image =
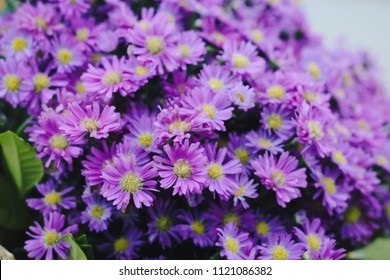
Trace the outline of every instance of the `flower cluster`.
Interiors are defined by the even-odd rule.
[[[122,259],[169,258],[289,259],[341,259],[349,251],[368,243],[378,235],[390,232],[390,189],[386,183],[390,171],[388,99],[377,77],[378,72],[372,59],[366,52],[352,52],[339,45],[335,51],[325,47],[320,37],[312,32],[295,0],[210,1],[206,0],[110,1],[59,0],[20,4],[15,12],[0,17],[0,101],[17,110],[26,110],[31,116],[26,132],[45,165],[45,179],[27,201],[28,206],[42,214],[43,222],[31,227],[25,247],[29,258],[66,258],[70,245],[61,238],[66,234],[88,234],[97,257]],[[65,224],[79,224],[64,228]]]

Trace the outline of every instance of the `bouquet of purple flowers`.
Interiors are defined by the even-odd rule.
[[[319,36],[313,33],[296,1],[292,0],[105,0],[38,0],[31,3],[21,3],[0,18],[0,131],[13,130],[35,148],[33,176],[35,181],[24,189],[20,210],[27,204],[24,224],[12,227],[10,220],[16,208],[1,208],[0,225],[14,235],[10,247],[19,258],[48,259],[107,259],[338,259],[390,232],[390,168],[389,113],[390,103],[378,78],[378,71],[371,57],[365,52],[352,52],[340,45],[336,50],[327,50]],[[33,165],[21,159],[12,161],[8,143],[21,140],[9,131],[0,136],[3,158],[1,181],[10,191],[26,187],[26,175],[20,180],[15,179],[15,167],[27,172]],[[12,199],[7,192],[2,199]],[[24,148],[34,150],[23,141]]]

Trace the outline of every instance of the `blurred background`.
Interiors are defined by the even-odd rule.
[[[342,38],[352,48],[364,49],[369,51],[376,60],[382,73],[382,81],[385,83],[388,94],[390,95],[390,0],[302,0],[300,1],[313,28],[317,33],[322,35],[327,46],[335,47],[338,40]]]

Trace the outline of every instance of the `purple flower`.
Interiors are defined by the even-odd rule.
[[[149,208],[152,204],[156,196],[151,192],[156,191],[156,181],[152,180],[157,176],[157,171],[153,166],[153,162],[150,162],[142,166],[137,166],[135,157],[133,156],[129,159],[123,155],[113,158],[113,165],[109,165],[104,168],[102,175],[103,181],[103,185],[101,194],[109,201],[113,201],[113,204],[118,210],[125,211],[132,197],[134,204],[137,208],[141,208],[144,205]]]
[[[9,32],[5,34],[3,38],[2,37],[0,41],[2,45],[2,53],[8,58],[6,59],[13,58],[17,61],[25,61],[34,55],[34,42],[32,38],[29,34],[23,32],[19,32],[14,30],[10,30]]]
[[[83,57],[73,37],[62,35],[61,37],[55,37],[52,41],[52,47],[51,52],[57,67],[57,73],[69,73],[77,67],[83,65]]]
[[[252,169],[250,162],[253,158],[251,151],[247,148],[245,136],[241,135],[240,136],[235,133],[230,133],[229,136],[228,151],[228,155],[230,158],[234,158],[239,160],[243,167],[243,170],[248,176]]]
[[[129,118],[129,123],[128,128],[130,133],[125,136],[144,149],[144,150],[149,151],[158,152],[157,139],[155,131],[157,126],[155,125],[156,119],[156,115],[151,115],[148,113],[146,113],[137,118],[133,117],[134,118]]]
[[[260,129],[256,132],[254,131],[250,131],[245,137],[247,141],[247,146],[251,148],[256,152],[259,152],[264,150],[274,154],[278,153],[283,152],[283,150],[282,146],[283,140],[272,134],[266,131]]]
[[[210,144],[205,145],[206,154],[208,158],[209,162],[207,169],[208,180],[206,184],[211,192],[216,193],[222,198],[226,199],[230,196],[232,189],[237,188],[238,183],[234,181],[233,176],[240,173],[242,169],[241,165],[239,161],[235,159],[226,161],[227,148],[223,148],[217,149],[218,144],[216,142],[214,145]]]
[[[207,65],[205,64],[202,69],[196,81],[199,86],[203,87],[207,87],[214,91],[219,92],[225,92],[234,87],[236,78],[232,75],[228,68],[218,65]]]
[[[301,243],[305,246],[306,250],[315,251],[315,252],[319,252],[322,247],[326,237],[325,234],[325,230],[321,225],[321,220],[317,218],[315,218],[310,223],[310,221],[306,219],[302,224],[303,231],[299,227],[294,227],[294,232],[297,237]]]
[[[261,181],[267,189],[272,189],[275,191],[278,204],[283,207],[286,207],[286,203],[290,202],[293,199],[300,197],[301,195],[299,188],[305,188],[307,185],[305,170],[307,169],[303,168],[297,169],[298,165],[298,161],[294,156],[290,156],[288,152],[283,152],[277,160],[274,155],[266,153],[265,155],[258,157],[257,161],[252,162],[252,165],[255,170],[255,174],[259,177]]]
[[[273,235],[269,237],[268,242],[263,244],[260,248],[260,255],[259,259],[266,260],[300,260],[304,252],[304,247],[300,243],[296,243],[292,240],[292,236],[289,234],[284,234],[282,235]]]
[[[335,249],[336,244],[336,240],[327,238],[326,237],[320,250],[316,251],[311,251],[310,255],[311,259],[316,260],[339,260],[345,258],[346,254],[345,255],[346,250],[342,248],[340,249]]]
[[[210,226],[210,221],[206,219],[205,215],[201,212],[196,210],[192,212],[188,211],[182,211],[178,216],[179,219],[183,221],[183,224],[179,224],[178,227],[183,236],[184,240],[191,238],[196,246],[203,248],[211,246],[214,244],[213,238],[210,236],[209,231]]]
[[[32,232],[26,232],[32,239],[26,241],[24,248],[28,253],[28,258],[40,259],[45,258],[46,260],[50,260],[54,259],[54,253],[58,254],[59,257],[66,259],[69,252],[70,245],[66,241],[62,240],[62,237],[67,234],[77,231],[78,226],[74,225],[64,228],[65,222],[65,216],[55,212],[53,212],[44,217],[44,228],[39,223],[35,222],[35,226],[30,226],[29,229]]]
[[[291,113],[288,109],[283,106],[268,106],[270,107],[265,107],[261,114],[263,128],[269,131],[273,132],[282,139],[285,140],[289,138],[293,135],[293,130],[294,126]]]
[[[48,181],[45,183],[37,184],[36,187],[39,193],[43,195],[43,198],[31,198],[26,200],[28,206],[33,209],[40,211],[44,214],[49,214],[47,213],[57,211],[59,212],[63,209],[69,210],[76,207],[76,202],[74,196],[69,196],[69,193],[74,190],[74,187],[68,187],[61,190],[57,190],[58,186],[52,181]]]
[[[207,88],[194,88],[183,100],[183,112],[189,114],[194,111],[201,111],[202,121],[210,126],[212,130],[225,131],[226,129],[223,121],[229,120],[232,116],[233,107],[228,107],[231,106],[231,102],[227,99],[225,94],[221,93],[214,93]]]
[[[83,199],[86,205],[87,206],[85,210],[81,212],[81,216],[80,219],[82,224],[88,223],[89,229],[93,231],[99,232],[107,230],[109,222],[111,221],[112,209],[111,205],[100,196],[96,195],[90,195]]]
[[[178,214],[177,210],[174,204],[168,201],[158,200],[153,208],[148,208],[148,213],[151,220],[148,224],[148,229],[147,233],[150,244],[156,240],[157,240],[162,247],[164,249],[172,246],[172,240],[180,241],[181,237],[180,227],[176,223],[176,218]]]
[[[214,245],[219,246],[224,248],[219,255],[224,256],[229,260],[239,260],[248,259],[248,255],[245,253],[248,251],[247,247],[252,247],[252,243],[249,237],[249,234],[245,232],[240,232],[234,223],[230,222],[222,229],[218,227],[218,242]]]
[[[75,139],[82,138],[86,133],[90,137],[97,139],[108,138],[110,132],[119,130],[121,126],[119,113],[115,112],[115,106],[105,106],[101,109],[99,104],[93,101],[92,105],[86,105],[84,110],[78,103],[75,102],[68,105],[69,111],[66,112],[63,125],[61,125],[60,129],[71,138]]]
[[[255,99],[255,94],[254,89],[247,86],[242,83],[237,83],[233,88],[228,91],[231,101],[240,109],[244,111],[246,111],[254,107],[255,106],[254,97]]]
[[[245,209],[249,209],[249,205],[246,199],[249,198],[253,198],[253,199],[258,197],[257,188],[258,185],[254,183],[254,179],[249,179],[248,176],[244,175],[236,175],[235,179],[238,183],[238,188],[232,190],[232,194],[234,197],[234,205],[235,207],[239,201]]]
[[[207,177],[207,172],[205,166],[207,162],[207,158],[204,154],[204,150],[199,143],[193,143],[190,145],[188,140],[185,140],[183,145],[176,144],[173,148],[169,145],[165,145],[164,148],[167,158],[165,158],[158,156],[154,156],[155,165],[162,180],[160,181],[161,187],[165,189],[173,187],[173,195],[178,194],[188,196],[191,194],[200,194],[204,188]]]
[[[269,214],[266,214],[262,211],[257,211],[255,216],[256,220],[254,224],[254,228],[255,236],[260,242],[264,242],[271,236],[275,236],[280,235],[286,232],[285,228],[280,220],[279,216],[274,216],[274,217]]]
[[[57,2],[57,4],[60,10],[61,14],[68,18],[79,16],[87,12],[90,7],[91,4],[86,0],[55,0],[52,2]]]
[[[181,33],[179,40],[177,44],[177,48],[181,54],[180,65],[183,70],[186,70],[186,64],[190,64],[195,65],[199,62],[203,60],[202,56],[204,55],[206,51],[204,42],[199,37],[195,31],[187,31]]]

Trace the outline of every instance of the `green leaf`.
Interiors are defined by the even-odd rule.
[[[351,252],[348,253],[348,258],[353,259],[377,260],[390,260],[390,238],[377,238],[375,241],[368,245],[358,250]]]
[[[26,142],[10,131],[0,134],[0,146],[2,150],[6,166],[12,177],[15,185],[18,189],[22,197],[32,188],[34,187],[36,183],[40,181],[44,174],[44,169],[41,160],[37,159],[35,150]]]
[[[74,239],[74,238],[72,234],[67,234],[63,236],[62,239],[71,245],[69,255],[67,259],[70,260],[87,260],[87,258],[84,252],[83,251]]]
[[[27,227],[28,223],[28,209],[25,203],[21,198],[17,190],[12,183],[7,181],[5,177],[0,176],[0,226],[5,228],[9,230],[19,230]]]

